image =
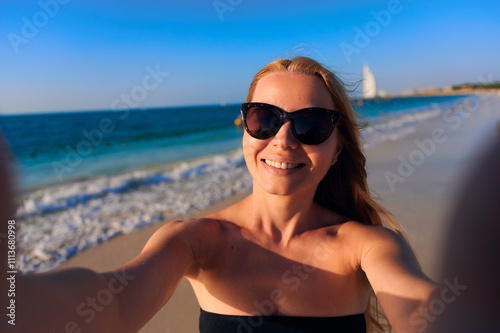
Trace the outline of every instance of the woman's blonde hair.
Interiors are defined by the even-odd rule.
[[[340,119],[336,127],[339,132],[339,143],[342,149],[337,161],[329,170],[318,186],[315,195],[314,200],[325,207],[364,224],[382,226],[384,221],[404,238],[401,226],[394,217],[377,203],[369,193],[366,169],[365,170],[366,159],[363,153],[359,135],[359,131],[362,126],[356,119],[356,114],[351,105],[345,84],[332,72],[313,59],[305,57],[297,57],[290,59],[280,59],[272,62],[259,71],[252,80],[247,97],[247,102],[251,102],[256,86],[263,77],[272,73],[287,72],[317,76],[325,83],[330,93],[336,108],[340,113]],[[390,331],[390,327],[375,297],[373,291],[365,315],[367,322],[367,327],[370,332],[383,331]]]

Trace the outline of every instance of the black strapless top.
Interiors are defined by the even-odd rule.
[[[307,317],[285,316],[251,316],[225,315],[207,312],[200,308],[200,316],[199,325],[200,333],[302,333],[313,333],[324,332],[333,333],[338,332],[361,333],[366,333],[366,324],[364,314],[358,314],[345,316],[329,317]]]

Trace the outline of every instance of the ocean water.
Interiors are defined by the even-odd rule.
[[[241,191],[249,191],[252,186],[252,180],[246,168],[241,147],[242,128],[234,126],[234,119],[239,115],[239,105],[229,105],[120,111],[80,112],[6,116],[0,117],[0,126],[10,146],[18,172],[18,187],[21,193],[17,217],[23,226],[17,238],[22,247],[19,252],[18,269],[26,272],[51,270],[77,253],[120,234],[129,232],[160,221],[169,216],[182,214],[205,207]],[[440,116],[447,110],[478,104],[475,96],[436,96],[376,100],[354,101],[355,109],[370,125],[361,132],[365,149],[370,149],[388,140],[398,140],[413,132],[420,122]]]

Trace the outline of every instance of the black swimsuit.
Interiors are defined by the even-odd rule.
[[[200,316],[199,325],[200,333],[291,333],[334,332],[366,333],[366,324],[364,314],[359,314],[334,317],[308,317],[286,316],[251,316],[225,315],[207,312],[200,308]]]

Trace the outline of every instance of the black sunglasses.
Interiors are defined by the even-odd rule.
[[[328,139],[332,132],[340,117],[340,113],[335,110],[313,107],[301,109],[294,112],[287,112],[273,105],[262,103],[245,103],[241,105],[241,111],[244,122],[245,129],[250,136],[259,139],[267,139],[277,134],[286,119],[290,120],[293,134],[301,143],[309,145],[316,145],[321,143]]]

